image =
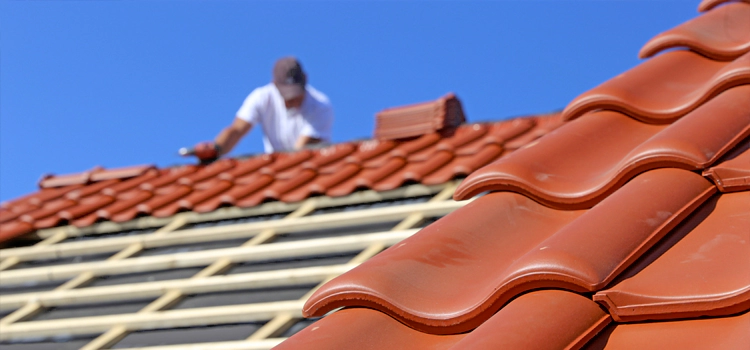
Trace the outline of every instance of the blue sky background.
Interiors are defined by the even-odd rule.
[[[560,109],[579,94],[639,63],[637,52],[652,36],[696,16],[698,1],[437,1],[58,1],[0,1],[0,200],[8,200],[36,190],[41,174],[81,172],[96,166],[115,167],[142,164],[170,165],[194,162],[177,156],[177,148],[212,138],[232,120],[243,99],[255,87],[269,83],[272,64],[279,56],[297,55],[308,73],[310,84],[327,94],[335,106],[334,142],[371,137],[375,113],[384,108],[435,99],[453,90],[462,101],[469,121],[493,120]],[[261,132],[257,128],[234,150],[233,155],[262,152]]]

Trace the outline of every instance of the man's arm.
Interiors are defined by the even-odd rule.
[[[303,148],[307,146],[308,145],[318,144],[318,143],[322,142],[322,139],[304,135],[300,135],[295,144],[295,149],[298,150]]]
[[[232,150],[242,137],[248,133],[252,128],[252,124],[240,118],[235,118],[231,125],[221,131],[215,139],[215,143],[218,148],[219,152],[218,156],[227,154]]]

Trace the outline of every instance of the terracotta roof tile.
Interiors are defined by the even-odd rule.
[[[577,98],[563,113],[565,123],[537,140],[532,130],[496,143],[486,136],[462,151],[502,153],[520,139],[519,150],[473,172],[455,192],[458,199],[490,192],[319,288],[306,303],[303,314],[316,317],[342,306],[346,308],[321,320],[334,319],[348,307],[359,307],[358,312],[381,312],[415,329],[397,337],[403,345],[411,339],[444,339],[453,349],[491,347],[524,348],[577,348],[599,332],[584,348],[743,348],[750,344],[750,263],[750,97],[750,54],[742,45],[747,42],[741,21],[748,5],[732,3],[718,8],[689,23],[662,35],[646,46],[650,55],[665,48],[686,46],[707,56],[684,50],[665,52]],[[590,306],[597,300],[608,312],[588,326],[574,326],[578,314],[561,309],[577,304],[572,299],[537,310],[518,306],[541,293],[574,296]],[[552,344],[544,328],[554,323],[556,332],[571,325],[569,338],[582,341]],[[447,164],[422,180],[436,176],[451,166],[470,172],[468,164],[457,150]],[[305,331],[290,339],[291,344],[316,345],[323,332],[313,338]],[[343,328],[329,331],[333,338],[356,339],[360,331],[351,331]],[[557,323],[556,313],[563,312],[570,324]],[[419,153],[405,169],[419,166]],[[436,334],[460,334],[461,340]],[[600,331],[612,316],[615,323]],[[534,121],[534,130],[542,130],[542,123]],[[704,1],[702,8],[718,5]],[[736,38],[740,48],[730,45]],[[525,316],[535,320],[527,325]],[[384,157],[379,166],[392,158]]]
[[[617,112],[605,111],[591,113],[568,123],[547,136],[544,142],[520,150],[470,175],[456,192],[456,199],[465,199],[487,190],[508,190],[523,193],[550,206],[575,209],[589,207],[613,191],[635,174],[650,169],[668,166],[689,169],[702,169],[709,165],[750,134],[750,103],[736,103],[750,94],[750,84],[728,90],[671,125],[654,125],[642,123]]]
[[[584,344],[610,322],[609,316],[599,308],[597,304],[586,298],[573,293],[550,290],[542,290],[525,294],[515,299],[477,328],[468,333],[451,335],[434,335],[411,329],[381,313],[366,309],[344,309],[325,318],[295,335],[281,345],[276,349],[385,349],[389,348],[418,349],[478,349],[491,348],[514,349],[528,349],[539,348],[538,339],[544,339],[546,349],[560,349],[577,348]]]
[[[604,109],[620,111],[642,121],[653,123],[666,123],[674,121],[723,91],[734,86],[750,83],[750,53],[746,53],[733,61],[725,62],[715,61],[690,51],[678,50],[664,53],[648,60],[618,76],[579,96],[570,103],[563,112],[563,119],[572,120],[590,111]]]
[[[750,190],[750,139],[747,139],[741,147],[737,148],[743,152],[705,171],[703,174],[714,181],[721,192],[745,191]]]
[[[746,313],[731,317],[707,319],[680,320],[669,322],[657,322],[626,324],[619,324],[606,330],[596,337],[585,349],[589,350],[600,349],[738,349],[746,349],[750,341],[750,334],[747,330],[750,325],[750,313]]]
[[[313,326],[307,327],[277,346],[276,350],[286,350],[307,349],[311,350],[346,349],[379,350],[384,349],[449,349],[465,336],[464,334],[444,336],[433,335],[416,331],[379,312],[367,309],[357,308],[341,310],[317,322]]]
[[[353,270],[338,277],[321,288],[308,300],[303,311],[306,316],[320,316],[333,309],[356,302],[381,310],[417,329],[440,334],[463,332],[475,328],[518,293],[535,288],[556,287],[582,292],[595,291],[601,288],[713,193],[716,188],[697,174],[678,169],[659,169],[642,174],[589,211],[561,211],[542,206],[527,198],[510,192],[499,192],[484,196],[440,220]],[[503,235],[498,235],[498,227],[503,227]],[[630,216],[618,216],[627,211]]]
[[[605,304],[616,321],[640,321],[648,319],[670,319],[706,316],[721,316],[730,315],[750,309],[750,273],[739,273],[732,267],[747,266],[750,258],[750,191],[717,196],[705,204],[701,209],[665,240],[669,250],[652,252],[653,257],[645,257],[648,263],[635,264],[634,269],[643,269],[632,275],[627,273],[621,282],[596,294],[593,299]]]
[[[111,169],[95,168],[91,171],[80,173],[64,175],[47,175],[39,183],[40,188],[60,187],[78,184],[86,184],[90,182],[94,182],[111,179],[123,179],[138,176],[153,168],[151,165],[135,166]]]
[[[452,93],[450,93],[438,100],[387,109],[376,114],[374,138],[379,139],[400,139],[418,136],[446,129],[451,130],[466,121],[459,99]]]
[[[745,53],[750,52],[750,3],[731,3],[711,11],[668,31],[658,35],[645,44],[638,56],[644,58],[650,57],[664,50],[676,47],[686,47],[712,59],[721,60],[733,60]]]
[[[266,201],[299,201],[315,195],[343,196],[360,189],[388,190],[413,182],[429,184],[443,183],[454,178],[464,176],[502,155],[502,143],[527,133],[544,134],[558,124],[547,121],[559,118],[559,113],[551,116],[469,125],[397,141],[371,140],[338,144],[319,149],[256,156],[245,159],[223,159],[206,166],[189,165],[163,169],[146,166],[111,169],[98,168],[84,173],[49,177],[43,180],[39,192],[3,204],[0,212],[4,240],[38,229],[71,223],[81,228],[107,219],[120,222],[143,216],[168,217],[182,211],[209,212],[223,206],[253,206]]]
[[[698,10],[702,12],[708,11],[722,4],[726,3],[739,2],[743,2],[750,3],[750,0],[702,0],[700,4],[699,5]]]

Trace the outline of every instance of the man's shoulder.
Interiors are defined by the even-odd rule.
[[[323,93],[313,87],[307,84],[306,89],[306,90],[312,99],[319,105],[324,106],[329,108],[331,107],[331,103],[328,97]]]
[[[256,95],[271,96],[274,91],[275,87],[273,83],[269,83],[269,84],[258,87],[253,90],[250,94],[251,95]]]

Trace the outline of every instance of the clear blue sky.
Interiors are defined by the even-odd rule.
[[[639,63],[637,52],[650,37],[696,16],[698,1],[437,1],[304,1],[0,1],[0,199],[7,200],[35,191],[41,174],[81,172],[96,166],[113,167],[141,164],[169,165],[193,162],[176,156],[177,148],[212,139],[221,128],[229,124],[244,98],[253,88],[269,83],[272,64],[280,56],[297,55],[307,70],[310,84],[327,94],[335,106],[334,142],[371,137],[375,113],[383,108],[434,99],[452,90],[461,98],[469,121],[493,120],[560,109],[579,94]],[[235,149],[234,155],[262,152],[261,132],[257,128]]]

